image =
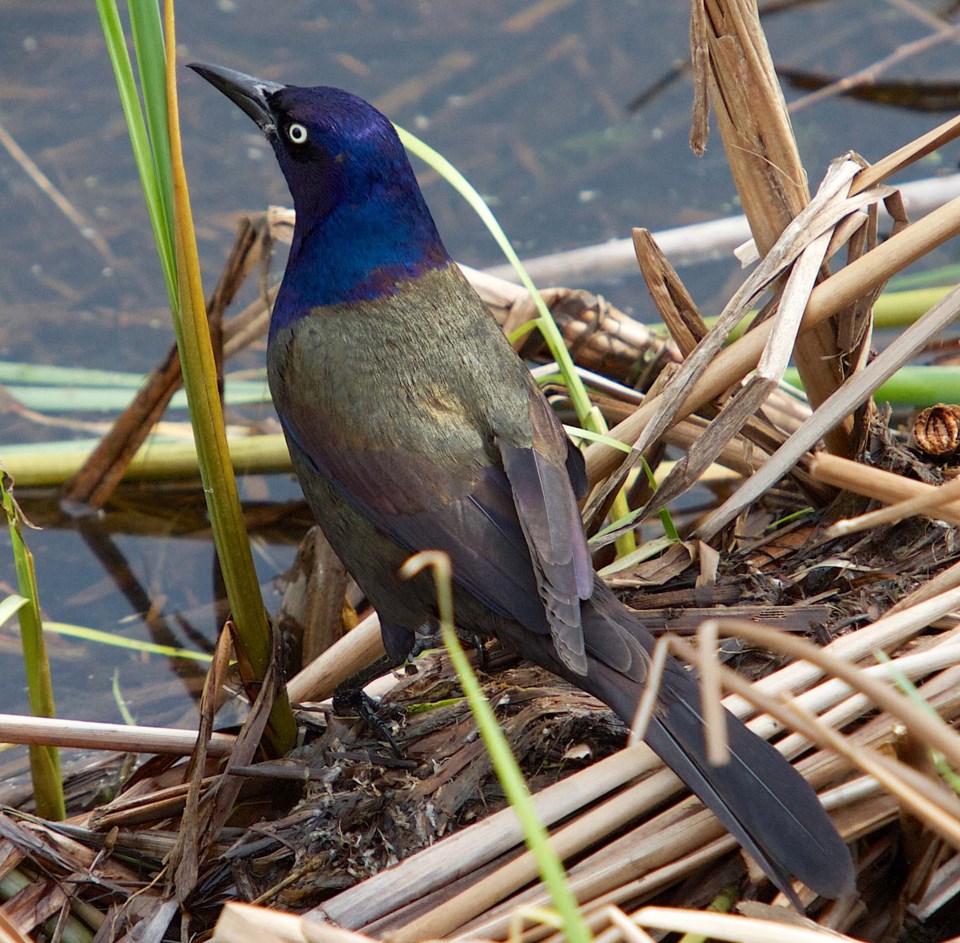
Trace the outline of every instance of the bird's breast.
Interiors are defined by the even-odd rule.
[[[268,353],[270,389],[279,413],[300,428],[324,433],[338,447],[407,449],[454,463],[485,464],[494,459],[492,440],[499,434],[518,440],[529,436],[529,408],[526,369],[506,343],[499,327],[459,272],[443,270],[418,278],[384,299],[310,308],[272,333]]]

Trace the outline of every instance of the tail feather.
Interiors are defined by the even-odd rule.
[[[699,689],[695,676],[671,658],[662,680],[656,708],[645,738],[647,743],[720,820],[763,869],[774,884],[799,906],[789,880],[794,876],[822,896],[834,898],[855,892],[855,874],[850,854],[812,788],[778,751],[728,713],[727,732],[731,759],[723,766],[712,765],[707,758]],[[590,663],[586,677],[570,679],[611,706],[627,723],[631,721],[646,678],[653,638],[632,613],[602,588],[584,608],[584,632]]]
[[[849,852],[809,784],[774,748],[728,713],[727,733],[730,751],[729,763],[719,767],[708,763],[696,682],[682,669],[670,673],[670,686],[661,699],[662,708],[652,720],[645,741],[696,794],[753,857],[775,885],[802,910],[790,883],[793,876],[824,897],[834,898],[855,892],[855,876]]]

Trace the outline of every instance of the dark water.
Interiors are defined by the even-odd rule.
[[[271,4],[241,0],[179,4],[180,60],[215,62],[284,82],[341,85],[369,99],[446,155],[490,201],[522,255],[536,255],[626,236],[635,224],[657,229],[725,216],[739,210],[718,137],[699,161],[687,148],[691,89],[685,74],[669,81],[635,114],[626,106],[656,85],[687,57],[688,4],[646,0],[556,0],[552,4],[483,0],[349,0]],[[4,149],[0,157],[0,359],[146,372],[158,361],[172,340],[163,289],[111,71],[92,2],[10,1],[0,4],[0,123],[109,247],[105,258]],[[48,526],[30,534],[47,617],[200,648],[210,644],[219,621],[211,606],[210,551],[198,493],[148,492],[127,488],[99,534],[83,533],[58,521],[49,504],[25,495],[25,508]],[[268,147],[249,120],[197,77],[183,69],[181,93],[183,136],[206,284],[211,289],[231,243],[236,214],[288,200]],[[931,27],[891,4],[838,0],[802,5],[764,20],[777,64],[835,75],[851,72],[930,32]],[[114,673],[141,722],[173,721],[189,709],[191,682],[156,693],[169,669],[164,659],[58,641],[53,662],[58,695],[65,716],[118,720],[109,692]],[[946,118],[834,98],[797,114],[795,132],[814,184],[831,158],[851,148],[874,160]],[[453,255],[476,267],[501,262],[490,236],[446,185],[427,170],[421,174],[427,199]],[[713,263],[681,272],[706,314],[714,313],[738,274],[734,264]],[[291,536],[272,523],[255,533],[257,564],[266,590],[292,559]],[[893,77],[956,79],[956,45],[945,43],[893,70]],[[0,443],[63,439],[90,434],[3,414]],[[644,319],[653,317],[638,277],[583,283]],[[14,647],[0,662],[0,711],[24,710],[20,659]],[[297,493],[286,479],[250,478],[241,484],[258,514]],[[914,167],[909,176],[924,177],[956,169],[956,143]],[[15,586],[6,541],[0,543],[0,589]],[[262,367],[262,349],[243,355],[234,369]],[[121,587],[108,571],[120,558],[128,569]],[[957,249],[948,247],[927,265],[952,261]],[[144,618],[150,599],[157,611]]]

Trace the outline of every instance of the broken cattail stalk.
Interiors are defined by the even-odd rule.
[[[905,494],[912,503],[914,499],[929,503],[928,509],[910,513],[921,513],[960,526],[960,497],[944,501],[940,491],[947,486],[937,487],[858,462],[848,460],[822,452],[816,452],[808,463],[809,474],[818,481],[896,506],[903,501]],[[947,492],[948,499],[952,492]]]
[[[817,286],[812,292],[800,328],[801,332],[822,321],[874,288],[900,270],[960,232],[960,198],[956,198],[862,256]],[[683,418],[701,407],[739,381],[757,365],[772,327],[768,322],[760,325],[717,354],[683,403],[678,418]],[[622,442],[633,443],[658,410],[660,397],[649,397],[642,406],[629,418],[610,431],[609,435]],[[622,452],[601,443],[595,443],[586,450],[587,469],[591,483],[603,479],[617,467],[622,459]]]
[[[878,526],[893,524],[907,517],[919,515],[935,518],[940,517],[940,509],[946,504],[960,500],[960,478],[956,478],[942,485],[934,487],[932,491],[920,494],[854,518],[838,521],[825,530],[825,536],[830,537],[844,536]]]

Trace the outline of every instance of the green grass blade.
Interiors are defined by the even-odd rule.
[[[550,843],[548,833],[538,818],[520,768],[459,642],[454,626],[450,559],[440,551],[424,551],[410,558],[401,569],[401,575],[408,579],[428,566],[433,570],[442,636],[473,713],[495,770],[509,802],[522,826],[526,843],[534,857],[544,883],[561,918],[566,939],[572,943],[590,943],[592,936],[581,914],[578,903],[569,887],[563,865]]]
[[[8,482],[0,475],[0,498],[6,515],[15,564],[19,594],[25,600],[17,609],[21,633],[21,643],[24,657],[30,706],[34,716],[52,718],[56,715],[50,669],[45,647],[33,558],[23,538],[20,513],[8,488]],[[37,813],[48,820],[61,821],[66,815],[59,761],[59,752],[55,747],[32,745],[30,749],[31,774]]]
[[[182,156],[177,103],[175,28],[173,0],[167,0],[165,7],[165,39],[167,46],[166,88],[174,203],[176,264],[179,275],[179,300],[174,319],[184,383],[187,392],[203,486],[221,570],[236,628],[242,677],[245,682],[258,683],[264,678],[272,656],[272,638],[260,592],[227,445],[217,381],[217,372],[208,325],[187,182]],[[293,748],[298,730],[285,690],[281,690],[272,707],[266,736],[272,750],[281,755]]]
[[[25,605],[29,603],[28,599],[18,594],[10,594],[0,602],[0,626],[2,626]]]
[[[163,228],[167,236],[163,250],[173,260],[172,234],[174,229],[172,198],[173,191],[165,80],[166,67],[160,9],[157,0],[127,0],[145,113],[158,185],[158,195],[165,224]]]
[[[166,217],[149,136],[120,19],[115,0],[95,0],[110,59],[113,67],[135,160],[138,170],[171,307],[177,304],[177,279],[170,232],[166,225]]]
[[[602,434],[608,431],[602,414],[591,402],[560,332],[542,297],[521,262],[490,208],[472,185],[446,158],[405,129],[395,126],[405,148],[432,167],[460,193],[485,224],[535,302],[539,315],[536,322],[562,375],[579,421],[583,427]],[[632,533],[628,532],[619,537],[616,543],[618,554],[631,553],[637,547]],[[613,503],[612,514],[616,517],[623,517],[630,510],[622,490]]]
[[[218,556],[239,640],[243,680],[256,683],[264,677],[272,654],[271,635],[259,589],[226,442],[214,360],[201,282],[191,209],[182,156],[177,108],[175,24],[173,0],[165,0],[163,24],[155,0],[128,0],[147,117],[142,112],[115,0],[96,0],[111,57],[166,282],[196,445],[198,461]],[[297,728],[285,693],[281,693],[274,704],[267,733],[271,748],[281,754],[293,746]]]
[[[413,134],[400,127],[396,129],[405,148],[436,170],[467,202],[492,234],[502,252],[517,272],[524,286],[530,293],[536,305],[540,317],[537,323],[564,378],[580,422],[598,432],[606,432],[604,425],[595,425],[598,414],[593,408],[582,382],[574,369],[573,363],[559,330],[534,283],[529,276],[492,211],[477,191],[447,159]]]
[[[148,655],[156,655],[166,658],[186,659],[206,664],[212,662],[212,656],[206,653],[126,637],[94,628],[59,622],[44,620],[44,631],[49,634],[78,639],[85,642],[129,650]]]

